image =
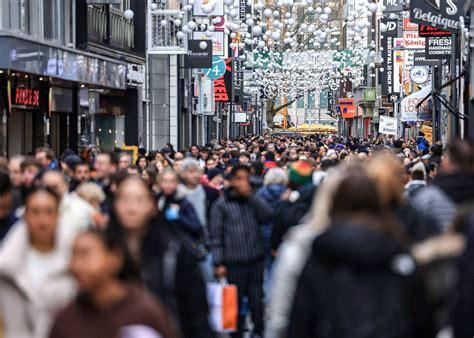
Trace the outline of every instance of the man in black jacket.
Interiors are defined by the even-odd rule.
[[[227,278],[228,282],[237,286],[238,290],[239,309],[243,299],[247,295],[254,325],[254,337],[260,337],[263,333],[263,269],[264,247],[258,224],[270,221],[272,214],[271,207],[260,197],[253,195],[249,179],[250,173],[250,167],[242,165],[238,165],[232,168],[230,179],[230,187],[218,201],[213,205],[209,226],[210,244],[215,266],[215,275],[219,278]],[[245,315],[239,311],[238,331],[232,337],[242,337],[242,333],[245,322]]]

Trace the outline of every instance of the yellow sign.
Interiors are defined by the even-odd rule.
[[[123,145],[121,149],[122,149],[122,151],[129,153],[131,156],[132,154],[132,163],[135,164],[138,158],[138,146],[129,146]]]
[[[432,139],[432,127],[430,126],[424,125],[421,127],[421,131],[425,134],[425,138],[430,142],[431,145]]]

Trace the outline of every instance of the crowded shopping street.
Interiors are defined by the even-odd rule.
[[[474,338],[474,86],[474,0],[0,0],[0,338]]]

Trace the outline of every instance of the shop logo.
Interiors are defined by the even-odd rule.
[[[28,106],[35,107],[39,107],[40,103],[39,102],[40,94],[39,89],[19,88],[16,89],[15,98],[15,104],[18,105]]]
[[[429,79],[429,71],[427,67],[419,66],[414,66],[410,71],[410,77],[413,83],[420,84],[427,82]]]

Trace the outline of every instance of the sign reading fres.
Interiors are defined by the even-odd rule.
[[[451,36],[431,36],[427,38],[427,42],[425,46],[425,55],[427,59],[448,59],[451,57],[453,48],[453,40]]]
[[[432,26],[444,31],[450,31],[448,32],[458,33],[460,29],[460,17],[464,17],[466,13],[464,9],[465,0],[411,0],[410,5],[410,20],[418,24]]]

